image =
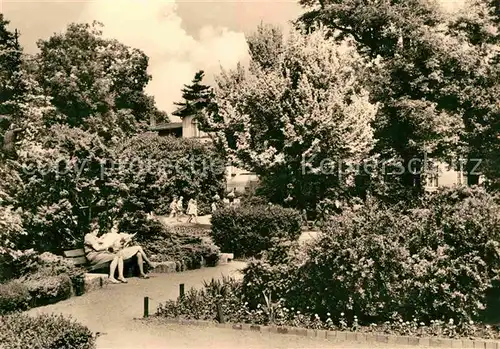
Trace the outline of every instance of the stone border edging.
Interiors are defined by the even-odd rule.
[[[389,335],[377,333],[353,332],[318,330],[284,326],[269,326],[245,324],[226,323],[222,323],[200,320],[191,320],[175,318],[162,318],[153,316],[148,319],[157,319],[166,323],[221,328],[279,334],[291,334],[310,338],[323,339],[338,342],[348,341],[362,343],[372,343],[376,342],[381,343],[388,344],[442,348],[470,348],[493,349],[500,349],[500,341],[452,339],[434,337],[425,337],[403,336]],[[147,320],[147,318],[136,319],[139,320]]]

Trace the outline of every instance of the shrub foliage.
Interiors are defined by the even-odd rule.
[[[224,251],[232,252],[237,256],[257,256],[262,252],[272,247],[272,242],[273,238],[293,240],[297,240],[301,233],[301,215],[297,211],[273,205],[261,205],[252,207],[226,208],[216,211],[212,217],[212,226],[211,235],[215,243]]]
[[[324,230],[318,241],[308,248],[304,259],[297,258],[280,263],[251,263],[246,271],[244,288],[249,299],[256,297],[266,289],[271,290],[275,298],[285,298],[288,305],[302,310],[306,306],[320,315],[345,312],[352,319],[356,316],[365,323],[390,321],[399,313],[404,321],[453,320],[462,323],[480,319],[486,306],[486,295],[494,290],[493,281],[498,277],[500,218],[500,207],[498,199],[478,189],[446,189],[430,196],[420,208],[404,212],[372,204],[357,211],[346,212],[334,218]]]
[[[124,211],[129,212],[140,210],[147,212],[154,211],[161,213],[169,212],[169,205],[174,195],[183,196],[186,201],[191,198],[198,199],[198,207],[209,206],[215,194],[221,195],[225,187],[225,169],[223,160],[211,146],[187,139],[170,137],[163,137],[150,133],[137,136],[124,143],[117,151],[119,162],[119,176],[120,182],[126,185],[127,193],[123,207]]]
[[[0,342],[7,349],[23,349],[27,348],[36,349],[95,349],[95,335],[86,327],[60,315],[41,315],[34,318],[24,314],[14,314],[0,318]]]

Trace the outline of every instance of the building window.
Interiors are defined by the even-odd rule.
[[[427,178],[427,186],[431,187],[435,187],[434,188],[439,186],[439,173],[437,170],[433,170],[435,171],[430,172]]]

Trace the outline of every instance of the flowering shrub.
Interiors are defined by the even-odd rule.
[[[368,204],[356,210],[345,210],[342,215],[333,217],[318,240],[305,251],[305,258],[288,258],[280,264],[274,259],[274,265],[251,263],[245,272],[245,282],[244,289],[248,299],[261,300],[260,293],[267,288],[277,297],[285,297],[287,305],[303,311],[303,305],[308,304],[314,312],[324,316],[326,312],[344,313],[351,321],[355,315],[359,316],[359,322],[364,324],[390,322],[394,314],[401,314],[403,321],[410,321],[414,318],[427,323],[431,320],[447,321],[452,317],[459,326],[482,317],[486,304],[486,295],[494,290],[493,282],[497,277],[499,258],[497,251],[500,229],[500,207],[496,198],[478,189],[447,189],[431,195],[424,204],[423,208],[406,211],[388,208],[376,203]]]
[[[27,348],[36,349],[59,348],[62,349],[95,349],[95,335],[86,327],[60,315],[40,315],[36,317],[31,317],[24,314],[13,314],[0,318],[0,343],[7,349],[23,349]]]
[[[94,216],[102,214],[117,214],[120,207],[118,198],[121,194],[118,183],[105,171],[103,177],[101,164],[113,156],[113,152],[99,138],[84,130],[59,125],[55,125],[45,131],[46,134],[37,141],[23,145],[19,152],[19,157],[13,170],[19,174],[23,182],[15,194],[17,207],[22,207],[23,228],[29,233],[18,244],[24,249],[32,248],[40,252],[48,251],[58,253],[68,249],[82,247],[83,237],[87,230],[89,219],[88,215],[90,206]]]
[[[268,249],[273,246],[272,239],[276,238],[292,240],[297,240],[301,233],[301,215],[297,211],[273,205],[262,205],[253,207],[226,208],[218,210],[213,214],[211,222],[212,226],[211,235],[215,243],[225,251],[230,251],[237,256],[257,256],[263,251]]]

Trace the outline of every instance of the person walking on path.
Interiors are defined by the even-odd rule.
[[[187,212],[187,214],[189,217],[187,221],[187,223],[191,223],[194,218],[195,223],[198,223],[197,218],[198,212],[197,205],[197,201],[194,199],[190,199],[188,203]]]
[[[171,219],[177,216],[177,204],[178,204],[177,200],[177,196],[174,196],[174,197],[171,203],[170,204],[170,213],[169,218],[171,218]]]
[[[183,198],[181,195],[177,201],[176,213],[177,215],[177,221],[179,221],[183,214]]]

